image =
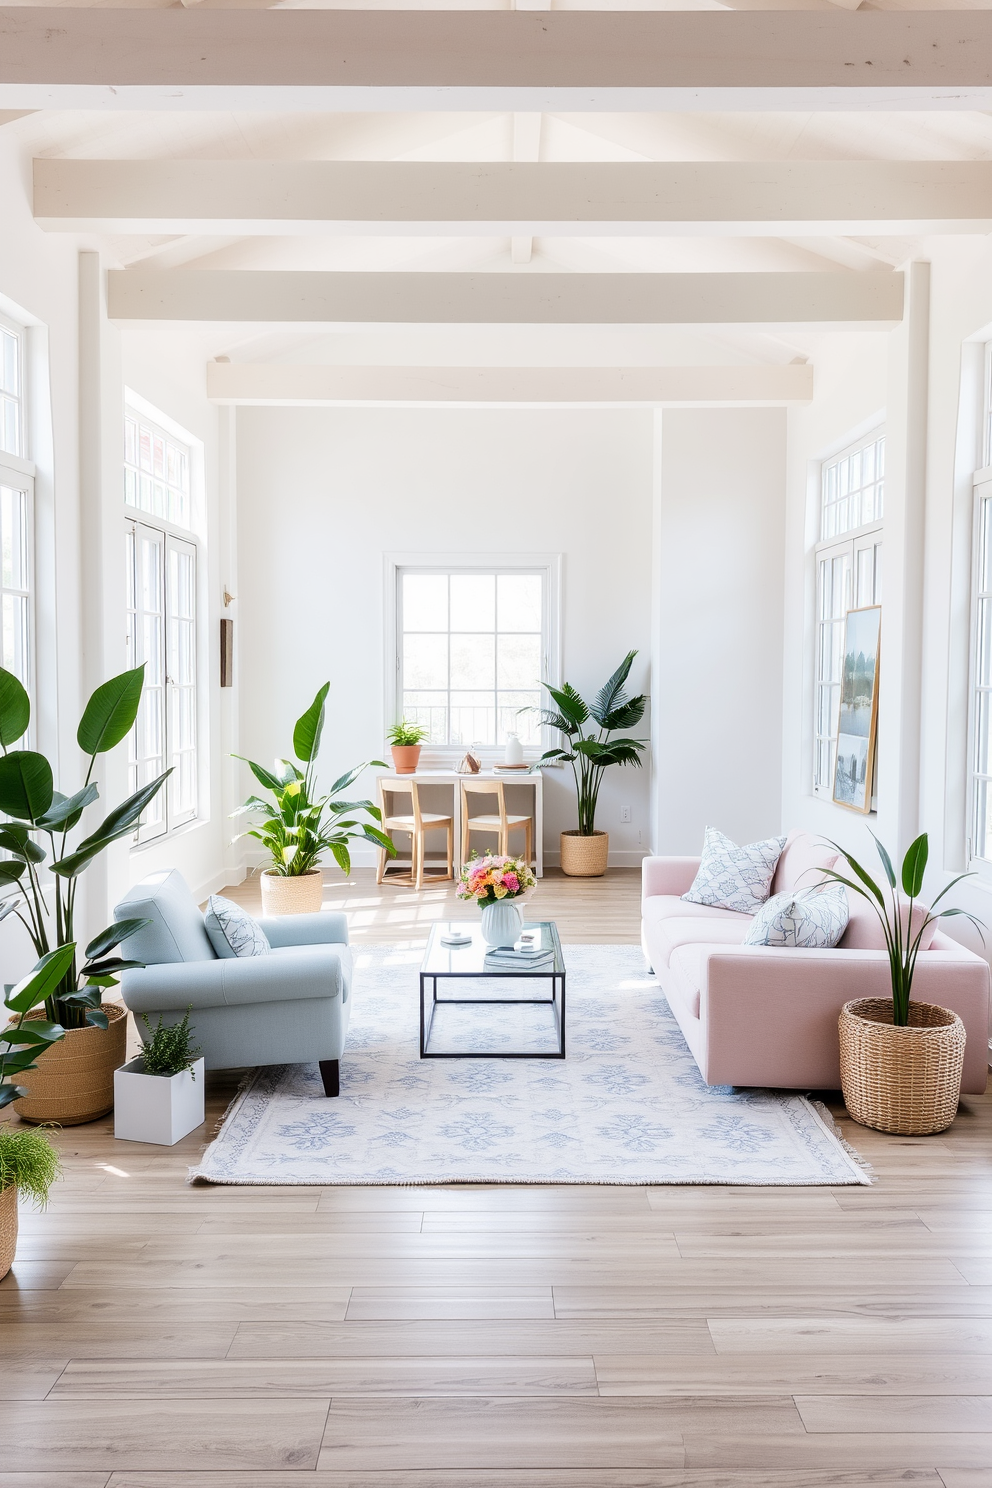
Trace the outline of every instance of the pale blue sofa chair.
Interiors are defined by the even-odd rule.
[[[218,957],[208,937],[203,918],[182,876],[175,870],[155,873],[130,889],[115,910],[115,919],[145,918],[152,922],[126,940],[125,954],[145,966],[123,972],[121,991],[143,1037],[161,1014],[167,1026],[179,1021],[192,1004],[191,1029],[208,1069],[318,1062],[327,1097],[339,1094],[339,1060],[343,1054],[350,1015],[352,964],[346,916],[335,912],[260,918],[272,948],[271,954],[254,957]]]

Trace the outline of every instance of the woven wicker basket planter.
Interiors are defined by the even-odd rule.
[[[560,834],[560,867],[567,876],[588,877],[601,876],[606,872],[609,846],[609,835],[600,830],[590,835],[581,835],[576,831],[567,831]]]
[[[16,1185],[12,1184],[0,1191],[0,1281],[8,1274],[14,1261],[18,1231],[18,1194]]]
[[[264,869],[261,874],[262,911],[266,915],[277,915],[318,912],[322,909],[323,891],[323,881],[322,872],[318,867],[304,874],[286,877]]]
[[[898,1028],[892,1024],[892,999],[872,999],[849,1002],[843,1006],[839,1020],[841,1080],[846,1107],[854,1120],[870,1128],[901,1135],[924,1135],[945,1131],[954,1120],[958,1106],[966,1036],[961,1018],[950,1010],[926,1003],[909,1002],[910,1025]]]
[[[125,1062],[127,1011],[120,1003],[103,1003],[103,1011],[108,1015],[109,1025],[106,1030],[91,1026],[68,1031],[64,1037],[38,1057],[38,1068],[18,1075],[18,1082],[30,1092],[15,1103],[15,1111],[21,1119],[34,1123],[55,1123],[61,1126],[71,1126],[96,1120],[112,1111],[114,1103],[114,1071]]]

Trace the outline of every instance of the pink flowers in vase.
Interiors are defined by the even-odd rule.
[[[474,900],[483,906],[519,896],[536,884],[535,874],[523,859],[490,854],[481,857],[475,856],[464,866],[456,892],[458,898]]]

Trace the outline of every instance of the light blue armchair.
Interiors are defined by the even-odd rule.
[[[182,876],[175,870],[155,873],[133,887],[115,909],[116,920],[144,917],[152,922],[126,941],[126,956],[144,962],[144,967],[122,973],[122,994],[142,1033],[162,1014],[167,1025],[178,1022],[192,1004],[191,1029],[209,1069],[294,1063],[319,1063],[326,1096],[338,1095],[339,1071],[350,1016],[352,964],[346,917],[338,912],[267,917],[259,920],[272,946],[271,954],[254,957],[218,957],[209,940],[202,916]]]

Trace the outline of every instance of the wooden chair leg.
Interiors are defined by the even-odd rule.
[[[449,821],[446,831],[447,859],[447,879],[454,879],[454,864],[453,821]]]
[[[379,848],[378,851],[376,885],[382,884],[385,876],[387,856],[385,849]]]
[[[525,847],[526,861],[529,868],[533,866],[533,818],[527,818],[525,824]]]
[[[339,1060],[331,1060],[319,1061],[319,1068],[324,1090],[325,1097],[337,1097],[339,1093]]]
[[[418,891],[422,889],[423,885],[424,862],[425,856],[425,835],[422,831],[414,836],[414,850],[416,863],[415,886]]]

